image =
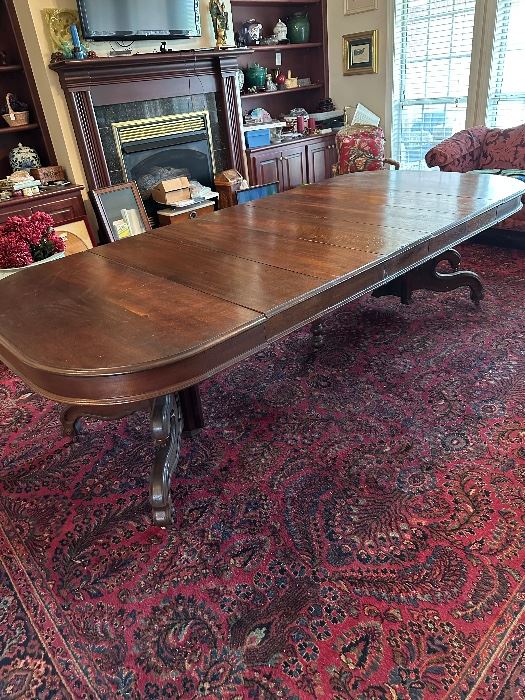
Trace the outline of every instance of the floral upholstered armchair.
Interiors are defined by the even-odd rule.
[[[390,164],[399,170],[399,163],[384,157],[384,149],[385,138],[382,128],[366,125],[352,125],[343,127],[337,134],[336,143],[338,159],[333,174],[340,175],[358,172],[379,170],[384,168],[386,164]]]
[[[439,167],[442,171],[465,172],[486,169],[513,169],[525,171],[525,124],[513,128],[501,129],[481,126],[461,131],[446,139],[429,150],[425,157],[426,162],[429,167]],[[525,232],[525,206],[522,210],[500,223],[497,228],[507,229]]]

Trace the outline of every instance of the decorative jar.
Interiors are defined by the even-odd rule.
[[[11,150],[9,154],[9,162],[13,172],[20,170],[29,170],[32,168],[37,168],[41,167],[41,162],[38,153],[33,149],[27,146],[23,146],[20,142],[16,147]]]
[[[263,26],[257,19],[250,19],[243,23],[240,28],[238,34],[238,38],[240,45],[258,45],[262,39],[263,33]]]
[[[275,75],[274,81],[279,89],[284,89],[284,85],[286,81],[286,77],[278,68]]]
[[[275,26],[273,30],[274,35],[278,41],[287,41],[287,34],[288,30],[286,25],[280,18]]]
[[[256,88],[262,90],[265,88],[266,82],[267,69],[259,64],[251,64],[245,71],[245,84],[247,88]]]
[[[288,37],[291,44],[308,43],[310,38],[310,22],[307,13],[299,11],[292,14],[287,21]]]

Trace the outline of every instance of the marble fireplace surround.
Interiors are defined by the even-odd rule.
[[[88,185],[92,189],[111,185],[111,175],[104,149],[97,113],[103,106],[150,101],[163,101],[172,105],[175,98],[191,98],[194,104],[213,98],[216,104],[220,133],[225,137],[221,141],[222,154],[221,165],[225,168],[233,168],[248,177],[243,138],[241,105],[236,80],[238,67],[237,56],[246,54],[246,49],[220,50],[207,50],[144,54],[120,57],[86,59],[82,61],[62,61],[51,64],[50,68],[58,73],[65,95]]]
[[[120,128],[124,122],[129,129],[131,122],[138,130],[156,129],[155,119],[161,117],[179,117],[182,127],[174,127],[173,134],[174,139],[185,135],[180,131],[188,127],[188,137],[192,134],[190,121],[194,116],[193,123],[202,119],[208,124],[204,128],[211,157],[215,164],[216,172],[221,172],[230,159],[226,146],[227,138],[224,115],[219,102],[217,106],[215,92],[206,94],[141,101],[99,106],[94,108],[111,184],[119,184],[132,177],[126,177],[113,128]],[[165,131],[172,132],[170,121],[161,134],[151,133],[141,135],[146,142],[142,153],[158,153],[154,149],[159,146],[155,139],[166,135]],[[142,194],[140,183],[134,178]],[[126,143],[120,146],[125,149]],[[213,180],[205,184],[213,184]],[[205,111],[206,117],[202,116]]]

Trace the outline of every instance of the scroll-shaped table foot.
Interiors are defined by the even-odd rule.
[[[73,437],[79,434],[81,423],[81,417],[87,412],[82,407],[73,405],[69,406],[65,406],[61,413],[60,418],[64,436],[69,437]]]
[[[78,435],[80,429],[82,417],[92,417],[103,420],[108,420],[119,419],[129,415],[137,411],[149,408],[149,401],[142,401],[127,404],[107,405],[71,405],[65,406],[61,413],[60,418],[65,436],[74,436]]]
[[[470,299],[478,306],[484,294],[483,287],[480,277],[474,272],[459,270],[461,258],[460,254],[455,250],[448,250],[397,278],[375,290],[372,296],[377,297],[392,295],[399,297],[403,304],[411,304],[413,291],[423,289],[440,292],[449,291],[466,286],[470,288]],[[452,273],[437,271],[438,264],[444,260],[448,261],[452,268]]]
[[[324,342],[323,331],[323,323],[320,321],[316,321],[318,322],[313,323],[311,328],[312,332],[313,340],[313,345],[314,351],[319,350],[322,346]]]
[[[155,460],[151,473],[150,492],[150,503],[152,507],[153,523],[161,527],[168,527],[172,522],[172,514],[173,508],[170,493],[170,485],[171,477],[179,459],[183,421],[179,394],[170,394],[153,400],[151,414],[151,429],[156,449]]]

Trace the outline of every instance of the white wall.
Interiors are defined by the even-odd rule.
[[[330,73],[330,95],[339,109],[347,105],[355,105],[360,102],[381,117],[381,124],[388,135],[390,128],[391,96],[391,81],[390,68],[392,52],[391,37],[392,30],[391,11],[391,0],[377,0],[378,9],[351,15],[344,16],[344,0],[327,0],[329,69]],[[343,76],[343,58],[342,39],[343,35],[372,30],[378,30],[378,73],[352,76]]]

